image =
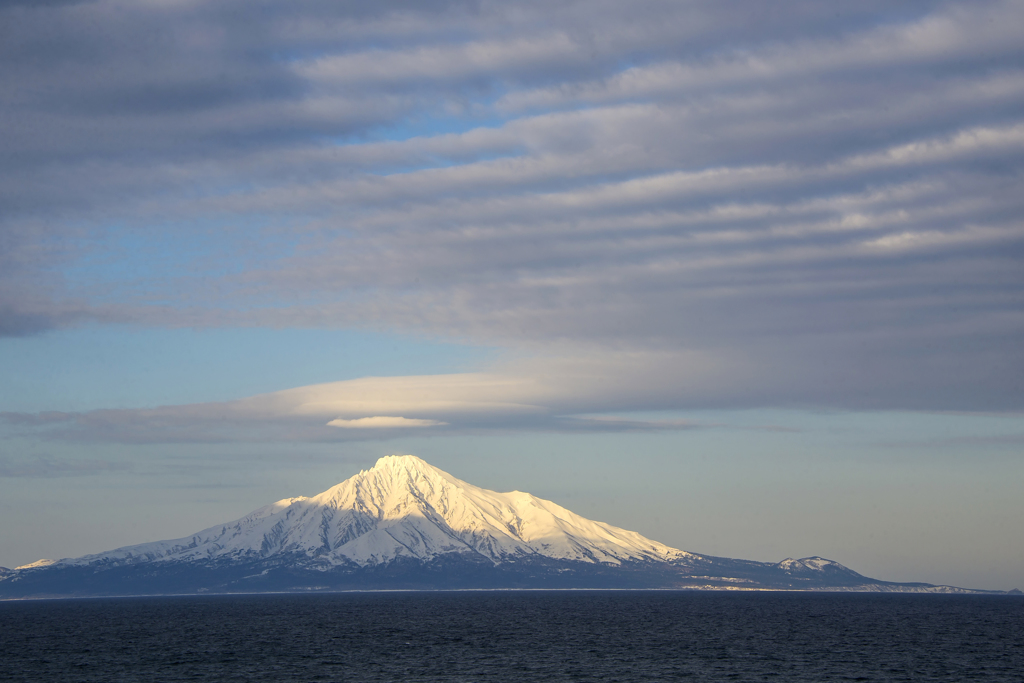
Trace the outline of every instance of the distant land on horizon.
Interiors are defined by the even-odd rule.
[[[412,455],[382,457],[375,466],[313,497],[287,498],[263,507],[238,520],[214,526],[185,538],[141,544],[77,558],[42,560],[13,569],[0,568],[0,598],[366,590],[541,589],[545,588],[739,590],[1016,594],[918,583],[894,583],[866,577],[830,559],[812,557],[768,563],[708,556],[672,548],[633,532],[584,518],[552,502],[521,492],[497,493],[468,484]]]

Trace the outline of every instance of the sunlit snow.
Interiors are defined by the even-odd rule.
[[[329,566],[352,563],[363,566],[387,563],[397,558],[428,560],[447,553],[475,553],[495,563],[528,555],[617,565],[626,560],[672,561],[694,556],[623,529],[586,519],[554,503],[522,492],[497,493],[468,484],[410,455],[382,457],[374,466],[312,498],[290,498],[265,506],[236,521],[212,527],[185,538],[131,546],[61,562],[68,564],[110,563],[227,558],[264,558],[279,554],[301,554]]]

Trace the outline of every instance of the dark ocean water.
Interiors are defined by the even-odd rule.
[[[0,603],[0,681],[468,681],[1024,681],[1024,598],[986,596],[643,592],[580,592],[541,592],[379,593],[95,599]]]

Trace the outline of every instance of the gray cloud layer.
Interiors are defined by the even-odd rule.
[[[0,335],[28,334],[92,319],[163,325],[356,325],[427,331],[554,356],[616,359],[631,353],[645,387],[600,410],[743,405],[821,405],[880,408],[1015,410],[1024,407],[1024,182],[1024,53],[1019,34],[1024,8],[1019,2],[857,3],[840,9],[821,3],[544,2],[290,3],[131,3],[99,2],[0,5],[0,146]]]

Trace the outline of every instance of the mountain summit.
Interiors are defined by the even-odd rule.
[[[926,584],[894,584],[872,580],[824,557],[787,559],[775,564],[705,556],[674,549],[633,532],[582,517],[554,503],[523,492],[500,493],[476,487],[434,467],[412,455],[382,457],[374,466],[315,496],[282,499],[237,520],[205,529],[185,538],[141,544],[78,558],[37,562],[0,574],[0,596],[167,593],[174,592],[404,588],[560,587],[918,591],[960,591]]]

